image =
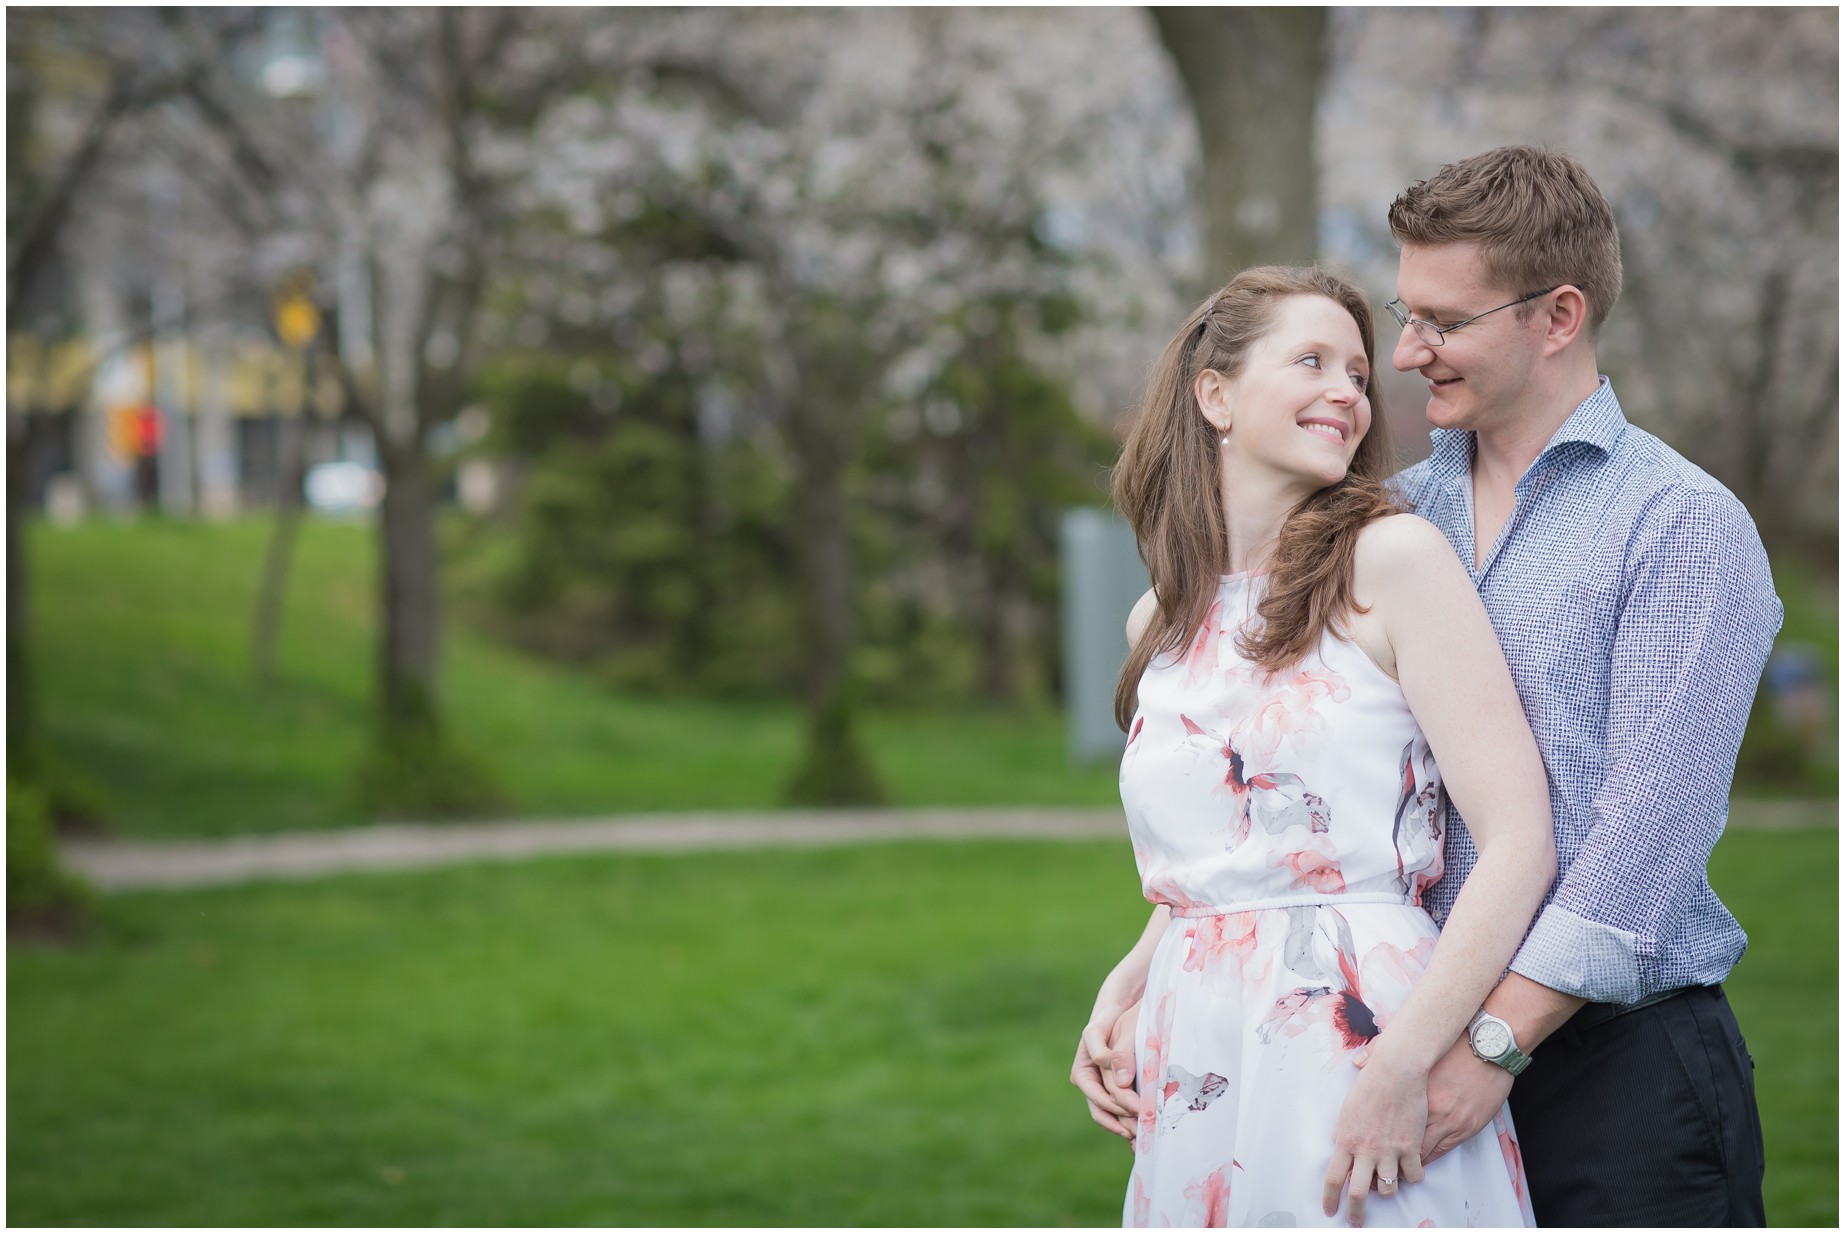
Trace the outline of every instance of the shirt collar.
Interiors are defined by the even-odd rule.
[[[1604,375],[1599,378],[1597,389],[1577,407],[1555,433],[1540,457],[1564,445],[1577,442],[1589,445],[1604,455],[1611,452],[1628,425],[1608,378]]]
[[[1574,409],[1540,453],[1540,459],[1570,443],[1583,443],[1605,455],[1611,452],[1628,425],[1608,378],[1602,375],[1594,392]],[[1434,429],[1430,434],[1432,446],[1430,467],[1435,476],[1442,479],[1457,479],[1468,474],[1473,452],[1473,434],[1471,430]]]

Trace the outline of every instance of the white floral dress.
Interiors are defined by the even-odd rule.
[[[1263,579],[1226,576],[1204,624],[1182,657],[1156,656],[1143,677],[1121,769],[1121,791],[1146,897],[1173,908],[1173,919],[1152,960],[1136,1038],[1142,1113],[1123,1218],[1129,1226],[1336,1226],[1320,1207],[1334,1124],[1358,1072],[1353,1064],[1401,1005],[1432,955],[1438,930],[1420,904],[1422,892],[1441,875],[1443,798],[1438,768],[1398,686],[1356,646],[1327,635],[1315,655],[1271,676],[1236,652],[1235,633],[1252,617]],[[1509,1116],[1503,1111],[1488,1128],[1427,1167],[1425,1180],[1367,1202],[1367,1226],[1528,1226],[1534,1224]]]

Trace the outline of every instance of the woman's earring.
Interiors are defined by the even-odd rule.
[[[1219,443],[1220,447],[1227,447],[1231,444],[1229,435],[1227,433],[1219,438]]]

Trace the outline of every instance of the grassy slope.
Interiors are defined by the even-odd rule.
[[[367,821],[351,797],[350,779],[370,732],[374,551],[372,530],[360,524],[309,522],[300,535],[274,683],[257,684],[249,667],[250,617],[268,533],[266,521],[254,519],[223,525],[93,522],[69,531],[33,526],[29,539],[35,646],[47,726],[56,746],[106,793],[118,833],[136,837],[204,836],[355,825]],[[486,754],[521,814],[566,816],[657,810],[775,807],[800,746],[802,723],[792,705],[644,699],[610,694],[577,676],[489,643],[451,621],[446,632],[445,665],[449,723],[467,744]],[[897,804],[1107,805],[1116,801],[1115,768],[1106,764],[1073,771],[1065,761],[1062,717],[971,708],[961,712],[895,712],[867,716],[865,741]],[[1838,631],[1833,585],[1784,564],[1778,583],[1789,604],[1786,637],[1813,643],[1835,665]]]
[[[214,835],[352,825],[366,821],[351,798],[350,776],[370,731],[373,538],[367,526],[319,522],[305,525],[298,544],[275,682],[259,686],[249,668],[250,618],[267,535],[265,522],[250,520],[226,525],[92,523],[73,530],[31,530],[34,632],[47,726],[57,746],[107,794],[119,833],[139,837]],[[486,754],[523,814],[563,816],[646,810],[774,807],[798,751],[802,722],[792,705],[646,700],[613,696],[569,673],[494,646],[450,624],[445,649],[448,719],[462,739]],[[886,714],[868,718],[866,740],[898,804],[1107,804],[1115,798],[1115,770],[1107,765],[1073,773],[1064,763],[1062,721],[1054,715],[1010,716],[974,710],[961,714]]]
[[[107,937],[73,954],[13,950],[9,966],[8,1220],[15,1224],[1025,1224],[1116,1224],[1128,1161],[1124,1146],[1090,1126],[1065,1078],[1071,1044],[1096,983],[1144,921],[1124,844],[991,843],[681,857],[607,857],[111,900]],[[1752,947],[1730,988],[1755,1055],[1768,1137],[1770,1216],[1774,1224],[1837,1224],[1837,833],[1735,833],[1720,844],[1713,879],[1751,931]],[[1787,895],[1795,870],[1822,870],[1820,891]]]

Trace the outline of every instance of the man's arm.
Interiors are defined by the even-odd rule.
[[[1626,1003],[1674,986],[1664,948],[1694,895],[1706,887],[1707,860],[1726,823],[1731,783],[1746,721],[1782,615],[1759,536],[1739,502],[1725,492],[1687,492],[1637,529],[1629,553],[1632,580],[1612,647],[1604,777],[1592,808],[1591,828],[1511,967],[1539,985],[1590,1001]]]
[[[1429,1117],[1422,1150],[1425,1164],[1445,1154],[1486,1126],[1504,1105],[1515,1078],[1498,1065],[1482,1061],[1473,1052],[1463,1034],[1431,1070],[1428,1081]],[[1538,984],[1514,972],[1507,975],[1485,1000],[1485,1010],[1510,1024],[1522,1052],[1529,1054],[1588,1001]]]
[[[1726,494],[1691,492],[1637,530],[1630,548],[1633,578],[1613,643],[1604,780],[1594,802],[1591,832],[1565,868],[1555,894],[1484,1007],[1510,1024],[1522,1051],[1530,1053],[1587,1001],[1631,1002],[1665,987],[1663,947],[1692,895],[1704,885],[1707,859],[1727,819],[1729,790],[1744,726],[1782,614],[1759,537],[1740,504]],[[1463,1037],[1437,1065],[1430,1077],[1431,1115],[1423,1152],[1431,1160],[1477,1131],[1496,1113],[1513,1084],[1509,1072],[1475,1058]]]

